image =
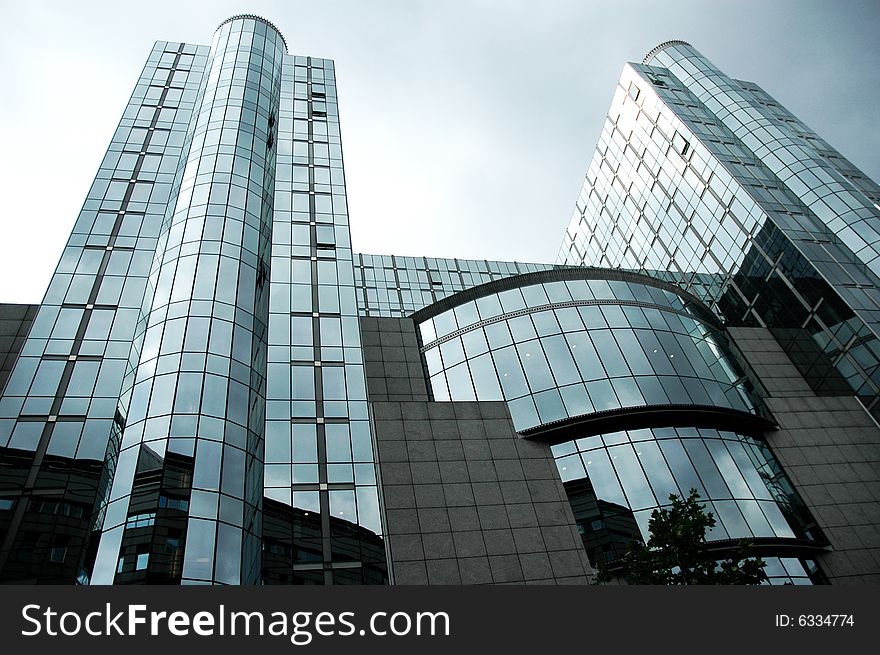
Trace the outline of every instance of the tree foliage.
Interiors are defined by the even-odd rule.
[[[621,572],[630,584],[673,585],[757,585],[767,579],[764,571],[765,563],[761,558],[749,555],[749,543],[742,540],[727,559],[721,560],[708,549],[705,537],[706,531],[716,525],[714,514],[706,511],[699,501],[700,496],[696,489],[692,489],[685,500],[674,494],[670,495],[671,507],[653,510],[649,523],[650,538],[646,544],[634,540],[623,559]],[[599,584],[610,582],[615,575],[603,565],[599,565]]]

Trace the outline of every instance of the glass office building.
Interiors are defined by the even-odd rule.
[[[673,41],[626,69],[558,265],[358,254],[351,245],[333,61],[291,54],[279,29],[261,17],[241,14],[221,23],[210,46],[158,41],[147,60],[40,306],[0,305],[0,582],[104,584],[355,584],[588,583],[598,562],[615,565],[631,539],[645,539],[650,512],[695,487],[719,522],[708,538],[721,557],[745,537],[760,550],[773,583],[877,581],[876,470],[880,431],[854,397],[873,409],[873,242],[877,188],[755,86],[727,79],[685,44]],[[797,438],[809,439],[826,461],[805,463]],[[851,441],[826,451],[840,427]]]
[[[880,238],[880,187],[756,84],[728,77],[687,42],[669,40],[650,51],[642,62],[625,65],[559,254],[560,264],[611,267],[656,275],[701,298],[746,347],[759,346],[750,354],[780,396],[801,394],[805,403],[771,400],[777,419],[798,423],[789,412],[846,403],[857,416],[864,407],[875,419],[880,416],[878,319],[878,242]],[[871,534],[873,519],[855,519],[864,509],[873,515],[878,498],[877,439],[866,436],[851,444],[845,426],[824,422],[817,412],[813,419],[826,430],[821,434],[797,433],[803,444],[791,466],[820,466],[828,483],[814,505],[844,503],[846,518],[830,522],[860,531],[858,540],[870,550],[880,545]],[[807,383],[798,390],[760,362],[773,351],[779,363],[794,366],[789,375]],[[851,454],[829,462],[828,451],[852,448]],[[877,559],[868,555],[859,566],[876,571]],[[803,476],[804,487],[817,481],[815,475]],[[842,473],[848,467],[859,467],[860,475]]]
[[[670,40],[651,51],[641,64],[627,64],[621,77],[559,255],[559,262],[655,272],[703,298],[729,325],[768,327],[816,392],[857,396],[876,417],[880,388],[880,276],[880,187],[757,85],[728,77],[686,42]]]
[[[822,579],[809,553],[822,551],[827,542],[761,435],[775,426],[752,380],[736,356],[721,324],[701,301],[672,285],[647,276],[614,270],[578,267],[556,269],[504,278],[458,293],[414,313],[432,397],[436,401],[505,401],[517,434],[549,444],[591,563],[610,563],[624,555],[630,539],[647,536],[651,511],[668,504],[670,494],[685,495],[695,488],[718,522],[707,538],[719,545],[745,539],[766,548],[772,563],[788,571],[776,580],[802,583]]]
[[[386,582],[387,572],[362,362],[332,61],[292,55],[275,26],[256,16],[237,16],[218,27],[211,47],[158,41],[149,56],[5,388],[1,411],[6,487],[15,494],[3,545],[3,572],[10,577],[47,579],[41,561],[66,582],[74,560],[80,582],[289,583]],[[26,529],[39,497],[47,494],[68,505],[55,511],[44,530]]]

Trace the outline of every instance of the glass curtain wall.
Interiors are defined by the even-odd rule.
[[[259,581],[265,392],[269,295],[268,291],[277,130],[284,42],[279,32],[263,20],[237,16],[221,24],[216,33],[192,130],[189,154],[184,160],[179,195],[169,207],[151,274],[153,291],[121,448],[104,521],[92,583],[149,581],[155,578],[194,584],[252,584]]]
[[[198,95],[209,49],[201,46],[160,41],[154,45],[73,228],[32,327],[0,401],[0,464],[4,471],[0,493],[0,524],[3,537],[0,549],[0,579],[11,581],[35,579],[67,584],[77,577],[84,582],[95,554],[88,535],[103,516],[91,517],[96,498],[105,498],[125,422],[127,399],[119,400],[131,365],[132,350],[151,267],[169,199],[174,197],[174,179]]]

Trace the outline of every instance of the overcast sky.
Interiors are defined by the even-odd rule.
[[[0,26],[0,197],[0,302],[39,302],[152,43],[157,39],[209,44],[215,27],[228,16],[243,12],[260,14],[279,26],[292,53],[335,59],[354,248],[359,252],[547,262],[554,261],[624,62],[640,60],[655,45],[669,39],[686,39],[730,76],[757,82],[875,180],[880,179],[880,134],[876,119],[880,102],[880,1],[840,0],[822,2],[753,0],[715,1],[410,0],[213,1],[3,2]]]

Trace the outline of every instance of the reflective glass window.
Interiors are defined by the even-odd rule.
[[[679,487],[684,493],[688,493],[692,489],[696,489],[704,499],[707,494],[697,473],[681,442],[675,438],[658,442]]]
[[[449,390],[450,398],[456,401],[472,401],[476,399],[473,385],[471,381],[469,369],[467,363],[461,363],[446,369],[446,376]]]
[[[643,467],[658,502],[663,504],[667,503],[671,494],[682,495],[682,491],[678,487],[669,469],[657,443],[653,441],[644,441],[634,445],[637,456]]]
[[[539,418],[542,423],[548,423],[562,419],[567,416],[565,407],[562,401],[559,391],[556,389],[549,389],[549,390],[533,394],[533,398],[538,412]]]
[[[540,421],[534,401],[530,395],[512,400],[508,400],[508,406],[515,429],[520,430],[532,426],[537,425]]]
[[[530,315],[526,315],[513,318],[507,321],[515,343],[521,343],[537,337],[537,332],[536,332]]]
[[[325,437],[327,457],[327,462],[350,462],[352,458],[351,446],[348,425],[344,424],[325,424]]]
[[[500,322],[489,324],[484,327],[485,331],[490,348],[495,349],[510,345],[514,342],[506,321],[500,321]]]
[[[464,361],[465,357],[461,337],[456,337],[440,344],[440,349],[444,367],[448,368],[454,366],[460,362]]]
[[[585,469],[579,454],[576,453],[569,456],[557,458],[556,465],[563,482],[580,479],[586,475]]]
[[[498,374],[495,368],[491,355],[487,353],[474,358],[469,361],[470,368],[476,392],[477,398],[481,400],[499,400],[503,399],[498,379]]]
[[[594,409],[591,403],[584,384],[575,384],[560,388],[560,394],[564,405],[569,416],[576,416],[590,412]]]
[[[517,351],[513,345],[492,352],[501,385],[505,398],[509,400],[524,395],[529,391]]]
[[[736,501],[730,500],[715,500],[713,504],[717,515],[717,519],[723,524],[731,538],[748,538],[754,536],[740,511]]]
[[[498,296],[493,294],[476,299],[476,304],[481,318],[485,320],[486,319],[500,316],[504,311],[501,306],[501,303]]]
[[[564,386],[582,381],[580,375],[573,359],[568,343],[561,334],[540,339],[545,352],[557,386]]]
[[[527,306],[532,307],[536,307],[547,304],[550,302],[543,285],[531,285],[521,288]]]
[[[520,289],[510,289],[512,290],[501,291],[498,295],[502,308],[505,313],[512,312],[525,308],[526,306],[522,293]]]
[[[730,497],[730,493],[703,441],[696,439],[685,439],[683,443],[706,488],[707,493],[709,498],[721,498]]]
[[[572,297],[566,282],[562,281],[557,281],[544,284],[543,286],[551,303],[562,303],[571,301]]]
[[[563,332],[583,331],[584,326],[577,308],[573,307],[567,307],[565,308],[558,308],[554,310],[559,323]]]
[[[619,403],[612,386],[609,380],[598,380],[596,381],[588,382],[586,386],[592,403],[596,411],[600,411],[612,409],[619,407]]]
[[[554,380],[539,340],[534,340],[519,344],[516,347],[530,387],[533,392],[541,391],[555,386]]]
[[[587,330],[607,327],[607,324],[601,310],[601,307],[593,305],[588,305],[586,306],[579,306],[577,309]]]
[[[626,375],[630,375],[630,371],[622,354],[614,338],[611,330],[590,330],[590,337],[609,377],[614,377]]]
[[[561,333],[561,329],[556,318],[554,311],[550,310],[539,312],[531,314],[538,336],[544,336]]]
[[[623,492],[617,475],[606,450],[600,449],[585,453],[583,459],[589,477],[597,496],[601,500],[624,508],[629,509],[626,497]]]
[[[615,469],[621,482],[632,509],[640,509],[655,506],[656,502],[636,456],[631,445],[622,445],[609,448],[608,451]]]
[[[479,318],[475,302],[471,301],[455,308],[454,311],[459,327],[465,327],[473,324],[479,321]]]
[[[434,325],[437,337],[439,338],[447,335],[457,330],[458,328],[453,311],[448,311],[434,317]]]
[[[467,358],[471,358],[486,352],[490,349],[484,332],[482,329],[475,329],[465,333],[461,337]]]
[[[435,347],[428,350],[424,353],[429,375],[432,376],[442,370],[442,365],[439,347]]]
[[[565,334],[565,338],[569,346],[570,352],[577,364],[581,376],[584,381],[595,380],[605,378],[606,374],[598,355],[587,333],[586,332]]]

